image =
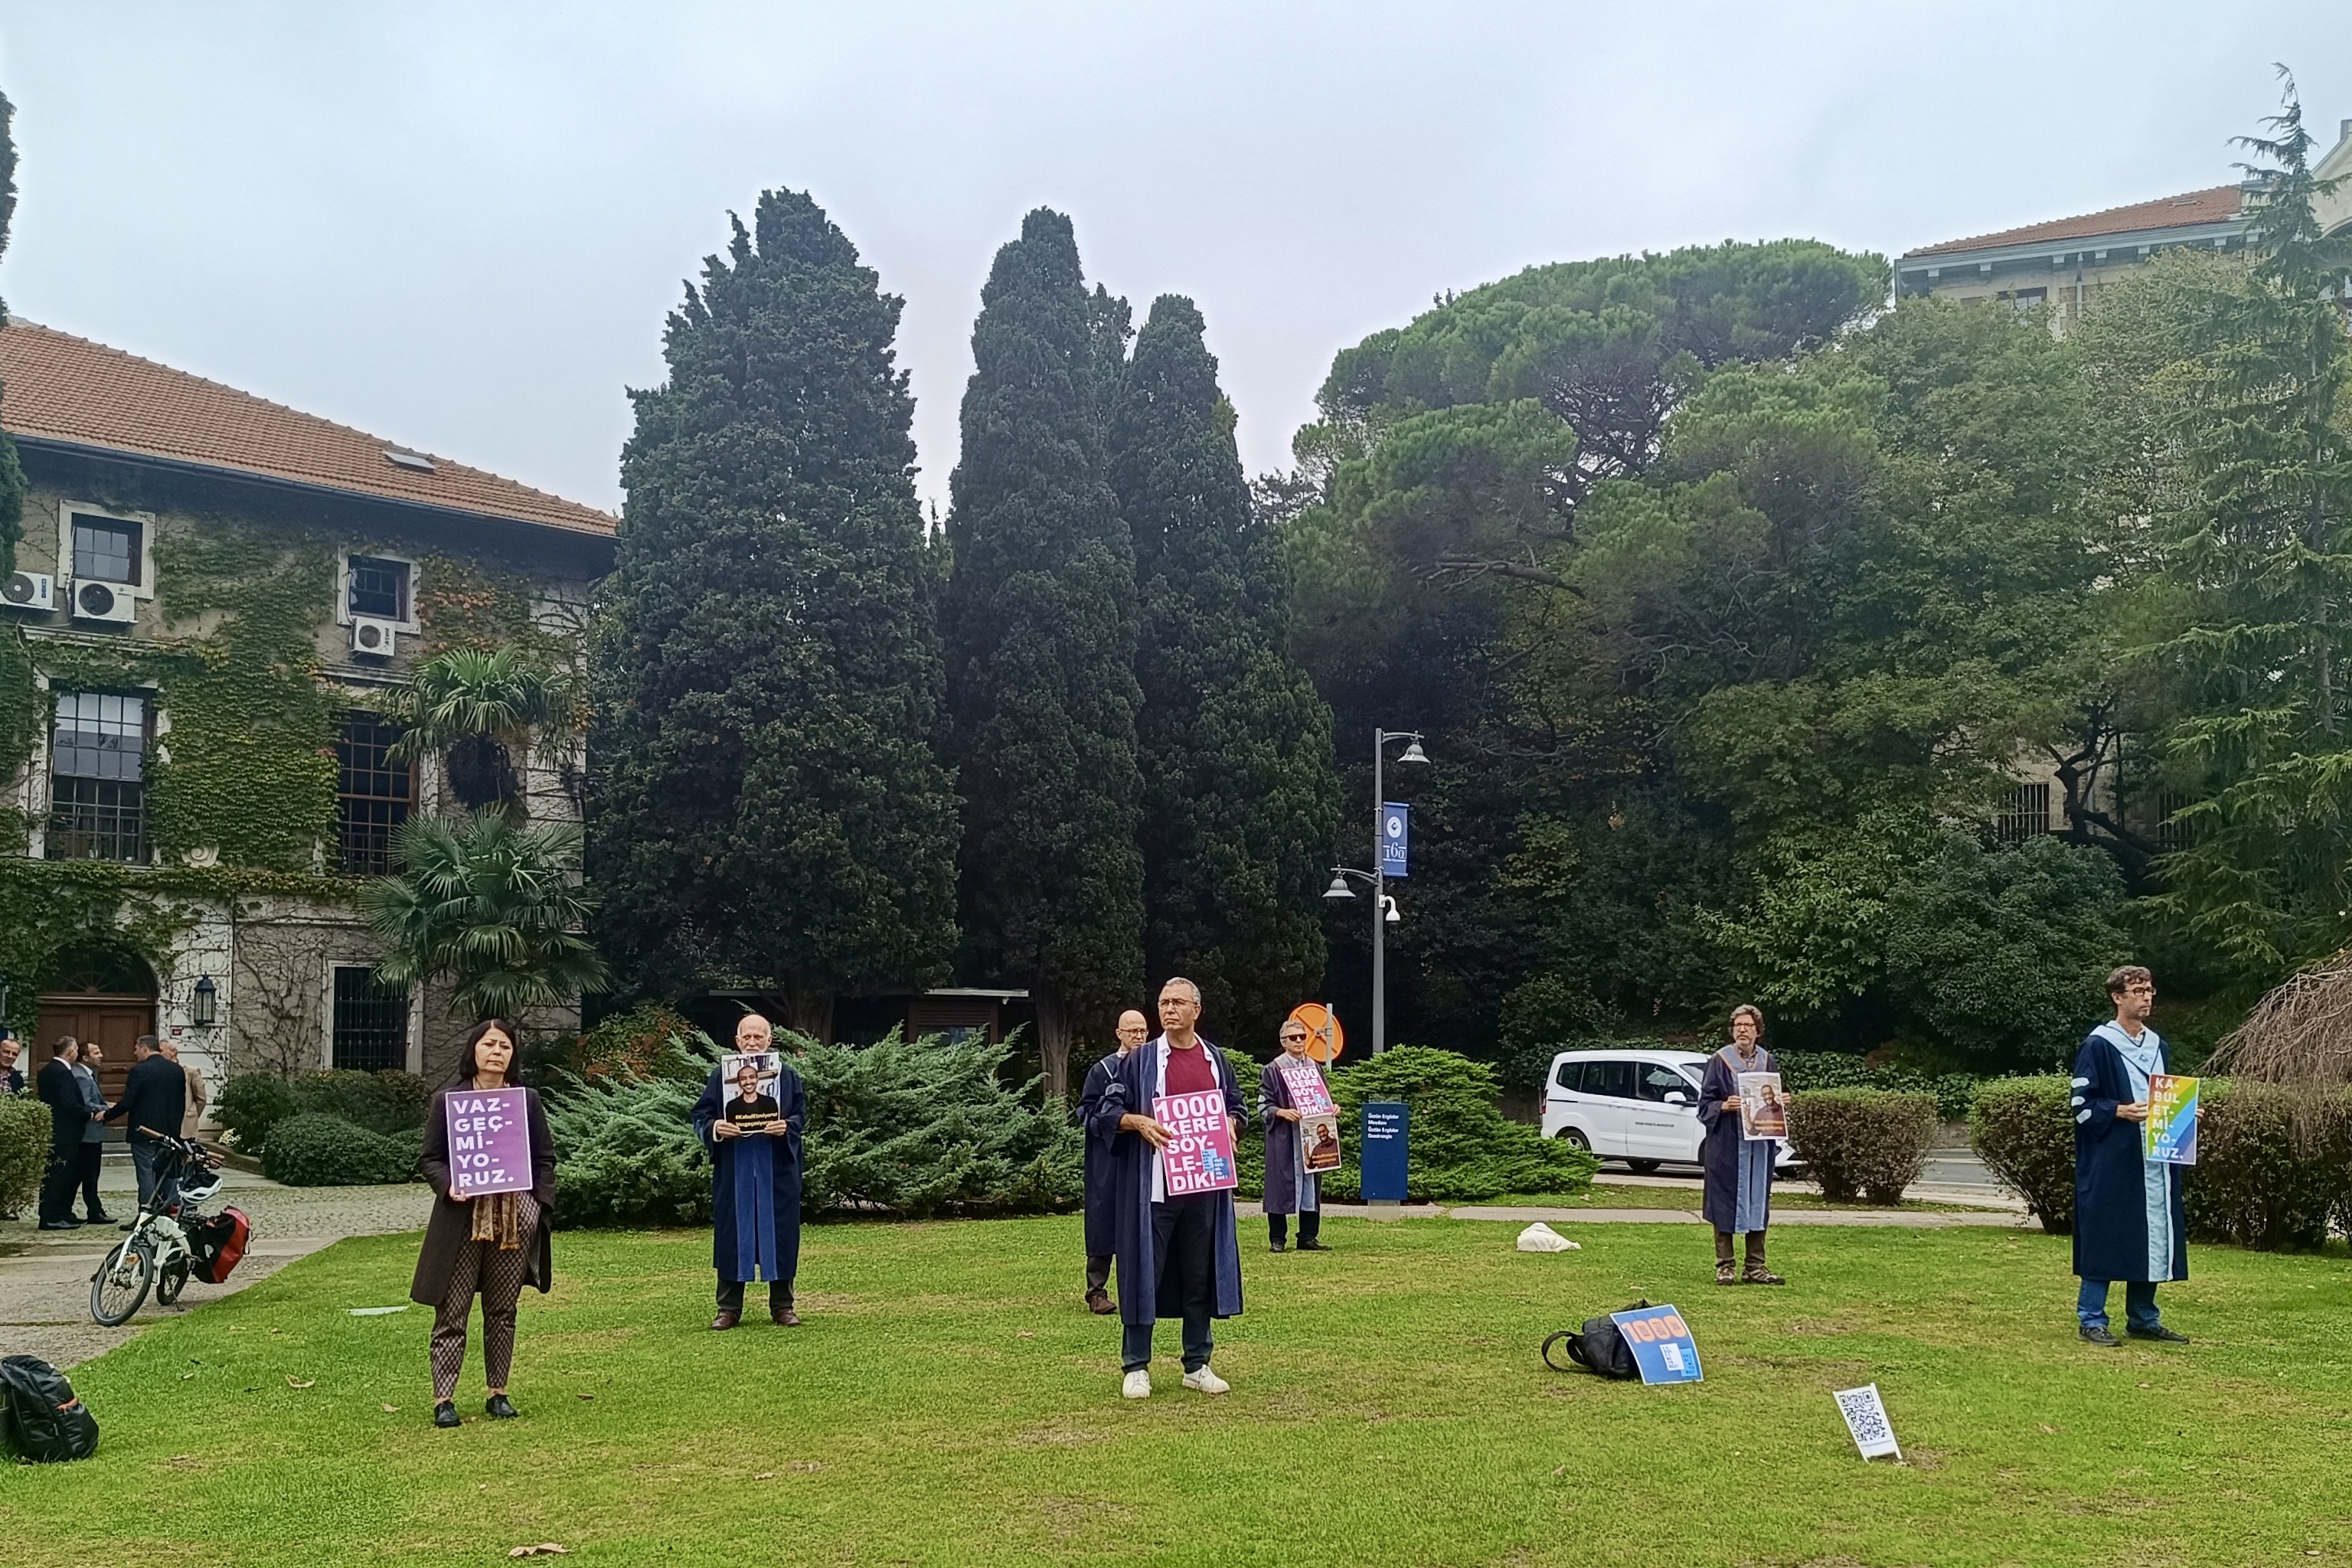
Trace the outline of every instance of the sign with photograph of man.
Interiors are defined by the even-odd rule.
[[[744,1131],[765,1127],[782,1115],[778,1091],[781,1057],[773,1052],[727,1054],[721,1062],[721,1081],[726,1087],[720,1118]]]
[[[1304,1168],[1308,1173],[1318,1175],[1339,1170],[1343,1162],[1336,1111],[1302,1116],[1298,1128]]]
[[[1786,1139],[1789,1135],[1786,1093],[1778,1072],[1739,1073],[1737,1078],[1740,1106],[1741,1133],[1744,1140]]]

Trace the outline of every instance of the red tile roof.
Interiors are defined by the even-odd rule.
[[[2242,193],[2239,185],[2230,184],[2178,195],[1920,247],[1906,253],[1906,258],[2006,247],[2092,238],[2111,235],[2229,222],[2242,215]]]
[[[412,449],[101,344],[11,317],[0,330],[0,426],[18,435],[165,458],[368,496],[603,535],[614,534],[618,520],[604,512],[439,457],[430,457],[431,469],[394,464],[386,452]]]

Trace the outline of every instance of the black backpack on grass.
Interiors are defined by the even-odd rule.
[[[47,1363],[28,1355],[12,1355],[0,1360],[0,1447],[12,1448],[24,1461],[37,1463],[64,1462],[89,1458],[99,1445],[99,1428],[94,1417],[74,1393],[68,1380]]]
[[[1619,1326],[1608,1315],[1586,1319],[1580,1331],[1561,1331],[1549,1335],[1542,1345],[1542,1356],[1548,1365],[1563,1372],[1570,1370],[1552,1359],[1553,1345],[1564,1342],[1567,1354],[1573,1365],[1604,1377],[1620,1380],[1639,1379],[1639,1365]],[[1645,1300],[1629,1305],[1624,1310],[1646,1310],[1653,1305]]]

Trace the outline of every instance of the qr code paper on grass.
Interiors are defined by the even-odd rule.
[[[1900,1459],[1900,1451],[1877,1387],[1874,1384],[1857,1389],[1835,1392],[1833,1395],[1860,1453],[1866,1458],[1892,1455]]]

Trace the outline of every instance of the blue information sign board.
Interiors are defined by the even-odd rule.
[[[1403,1203],[1407,1196],[1407,1159],[1410,1111],[1409,1103],[1393,1101],[1370,1101],[1362,1108],[1360,1183],[1362,1199],[1368,1203]]]
[[[1646,1384],[1700,1381],[1702,1376],[1699,1359],[1690,1330],[1675,1307],[1668,1305],[1615,1312],[1611,1315],[1635,1357],[1642,1379]]]
[[[1385,802],[1381,809],[1381,874],[1389,879],[1407,879],[1409,863],[1409,805]]]

